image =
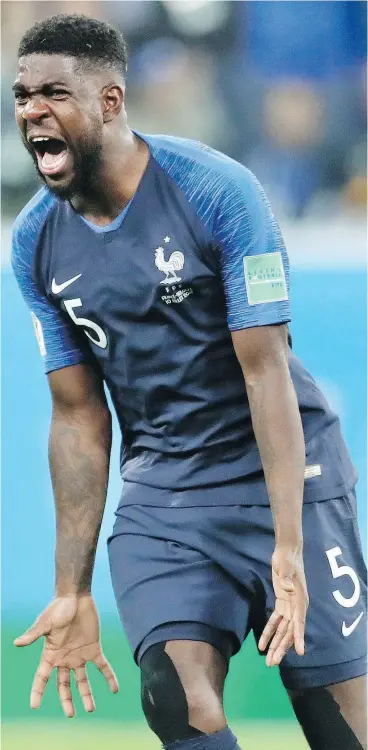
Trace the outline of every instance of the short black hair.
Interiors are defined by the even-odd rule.
[[[77,14],[58,14],[35,23],[24,35],[21,40],[18,51],[18,57],[34,54],[56,54],[74,57],[82,62],[98,64],[110,69],[117,69],[124,78],[127,68],[127,47],[123,35],[111,25],[103,21]]]

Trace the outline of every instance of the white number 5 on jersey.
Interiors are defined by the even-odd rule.
[[[333,578],[337,578],[347,576],[350,578],[354,586],[354,590],[351,597],[349,598],[344,597],[341,592],[337,589],[333,592],[333,596],[337,602],[339,604],[343,607],[354,607],[359,600],[360,592],[360,584],[358,576],[352,567],[345,565],[339,566],[336,558],[342,555],[342,550],[337,546],[326,551],[326,553],[330,566]]]
[[[93,343],[101,348],[107,348],[107,337],[101,327],[89,319],[81,317],[77,317],[74,311],[74,308],[82,307],[82,302],[80,298],[70,300],[64,300],[64,304],[67,311],[73,321],[76,325],[81,326],[85,329],[89,329],[94,332],[96,336],[91,335],[87,330],[83,330],[87,336]]]

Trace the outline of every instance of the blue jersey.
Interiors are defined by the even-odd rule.
[[[231,503],[269,503],[252,425],[243,376],[233,348],[230,331],[290,322],[288,260],[282,236],[261,186],[247,169],[227,157],[200,144],[166,136],[139,136],[149,145],[150,159],[135,195],[120,217],[106,228],[94,227],[75,212],[70,203],[56,198],[47,188],[42,189],[17,217],[13,234],[13,267],[19,286],[33,314],[46,372],[87,361],[100,370],[110,392],[122,432],[122,475],[127,487],[132,482],[148,486],[144,502],[151,504],[222,504],[221,486],[232,484]],[[320,500],[347,494],[357,479],[343,441],[338,420],[311,377],[290,350],[290,369],[298,397],[305,435],[307,468],[305,487],[305,501]]]

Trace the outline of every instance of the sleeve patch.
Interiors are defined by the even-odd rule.
[[[288,299],[288,293],[281,252],[273,252],[252,256],[247,256],[243,257],[244,272],[248,303],[250,306],[255,305],[283,301]]]
[[[46,349],[43,332],[42,326],[39,320],[35,314],[32,311],[31,313],[36,337],[39,347],[42,358],[46,356]]]

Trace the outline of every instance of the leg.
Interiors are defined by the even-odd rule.
[[[280,675],[289,694],[296,715],[312,750],[367,750],[365,709],[366,705],[366,656],[367,652],[366,633],[366,571],[361,551],[356,516],[355,496],[351,493],[348,497],[304,505],[303,517],[305,549],[304,554],[310,601],[306,624],[306,653],[301,659],[292,650],[287,653],[280,666]]]
[[[139,506],[139,490],[136,503],[120,509],[109,545],[109,553],[113,584],[121,618],[136,661],[141,668],[143,709],[150,726],[160,739],[166,750],[228,750],[239,750],[236,740],[227,726],[222,705],[222,691],[230,656],[238,651],[249,628],[249,599],[227,567],[213,559],[213,550],[221,547],[213,543],[223,528],[223,513],[217,508],[188,507],[180,508]],[[238,566],[244,574],[246,564],[240,554]],[[224,564],[230,555],[228,549],[224,554]],[[127,482],[129,492],[136,492]]]
[[[367,750],[367,723],[366,710],[367,702],[366,679],[364,675],[339,683],[327,686],[302,690],[288,690],[294,711],[310,746],[311,750]]]
[[[223,690],[228,667],[226,659],[210,643],[184,640],[173,640],[159,643],[150,647],[143,655],[140,662],[142,685],[142,705],[148,724],[162,742],[165,748],[175,747],[175,750],[189,750],[192,746],[197,750],[239,750],[235,738],[227,727],[223,706]]]

